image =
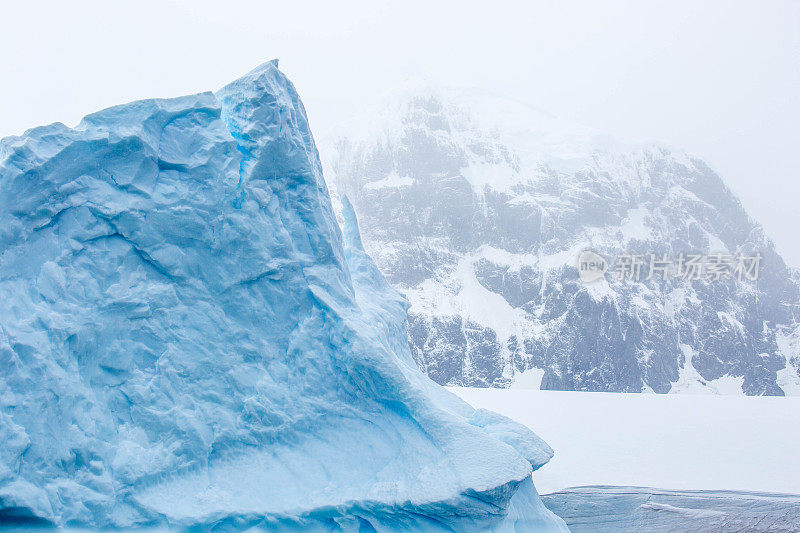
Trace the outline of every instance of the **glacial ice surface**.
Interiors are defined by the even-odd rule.
[[[633,531],[640,533],[684,532],[688,531],[765,533],[786,532],[796,532],[800,523],[800,496],[784,494],[737,491],[723,491],[705,490],[693,491],[669,490],[641,487],[609,486],[587,486],[566,489],[543,497],[548,506],[565,518],[574,533],[616,533],[622,531]]]
[[[292,85],[271,61],[215,93],[133,102],[88,115],[75,129],[55,123],[0,142],[0,522],[46,521],[61,526],[112,527],[146,526],[370,531],[405,529],[566,530],[564,523],[543,507],[529,475],[553,454],[535,434],[500,415],[474,409],[421,374],[411,358],[405,329],[406,300],[389,286],[362,248],[353,209],[344,201],[344,231],[337,225],[305,112]]]

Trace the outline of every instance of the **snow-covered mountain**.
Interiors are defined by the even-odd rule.
[[[622,143],[596,131],[566,123],[515,101],[478,91],[412,83],[388,95],[379,106],[348,123],[326,140],[322,157],[340,195],[350,198],[360,218],[365,247],[392,284],[408,296],[410,342],[414,358],[428,375],[441,384],[504,387],[514,385],[559,390],[745,393],[775,395],[800,393],[799,275],[787,267],[757,223],[750,219],[737,199],[707,164],[682,152],[654,144]],[[673,262],[667,275],[650,275],[648,262],[639,281],[614,276],[627,255],[645,263],[652,257]],[[593,283],[582,283],[577,272],[578,255],[587,248],[604,258],[610,271]],[[714,280],[711,265],[698,280],[686,267],[690,255],[704,256],[696,262],[724,263],[729,274]],[[742,275],[746,261],[754,280]]]
[[[530,430],[490,411],[474,409],[418,372],[407,345],[405,300],[390,287],[362,248],[354,213],[344,205],[344,236],[337,225],[303,107],[291,83],[269,62],[215,93],[130,103],[89,115],[75,129],[57,123],[0,141],[0,525],[49,525],[98,528],[146,526],[224,530],[380,531],[411,530],[564,530],[565,524],[544,508],[531,482],[531,472],[549,460],[553,451]]]

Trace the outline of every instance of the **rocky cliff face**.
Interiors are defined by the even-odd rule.
[[[566,124],[521,104],[479,92],[415,84],[389,95],[381,107],[346,125],[326,142],[325,157],[339,193],[350,198],[359,214],[366,248],[390,281],[410,298],[409,327],[411,348],[417,362],[433,379],[442,384],[503,387],[514,385],[568,390],[743,393],[779,395],[800,393],[798,342],[799,293],[797,274],[788,269],[758,224],[751,220],[733,194],[706,164],[681,152],[660,146],[624,144],[591,130]],[[681,254],[731,261],[729,274],[716,279],[709,265],[699,277],[677,274]],[[589,248],[607,260],[610,271],[593,283],[581,283],[577,269],[578,255]],[[628,255],[643,261],[640,280],[618,278],[614,272]],[[737,260],[762,256],[756,281],[736,272]],[[673,261],[668,275],[649,276],[650,255]]]

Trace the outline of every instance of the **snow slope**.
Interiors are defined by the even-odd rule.
[[[55,123],[0,141],[0,443],[0,520],[44,520],[60,526],[110,527],[151,525],[312,530],[460,529],[563,530],[564,524],[542,506],[529,475],[549,459],[553,451],[530,430],[488,410],[475,410],[422,375],[411,360],[405,328],[406,301],[388,285],[362,248],[354,214],[345,204],[345,235],[336,222],[303,106],[290,82],[277,70],[277,63],[267,63],[219,91],[172,99],[132,102],[89,115],[74,129]]]
[[[552,461],[534,474],[534,482],[543,494],[571,487],[587,485],[646,486],[670,489],[759,491],[800,495],[800,398],[723,396],[682,394],[670,395],[599,393],[505,389],[451,388],[474,407],[490,409],[536,429],[558,451]]]

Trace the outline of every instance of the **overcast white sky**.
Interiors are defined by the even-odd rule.
[[[39,2],[3,2],[0,13],[0,136],[18,134],[31,126],[60,121],[73,126],[82,116],[97,109],[140,98],[174,96],[218,88],[266,60],[277,57],[303,97],[315,131],[323,131],[358,111],[360,104],[411,77],[426,77],[449,83],[476,85],[510,96],[624,139],[665,141],[705,158],[737,193],[752,216],[766,227],[790,265],[800,266],[800,132],[800,1],[516,1],[437,3],[412,0],[383,3],[378,1],[300,2],[286,0],[281,2]]]

